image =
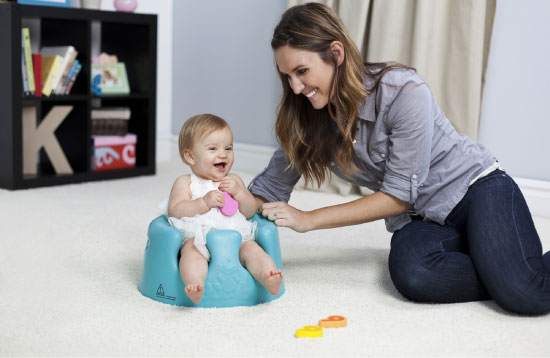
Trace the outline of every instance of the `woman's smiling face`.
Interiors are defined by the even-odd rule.
[[[327,105],[330,99],[330,90],[334,69],[334,65],[324,62],[321,58],[318,53],[310,51],[298,49],[286,45],[275,50],[275,59],[279,70],[282,75],[286,77],[291,88],[296,95],[303,95],[307,97],[312,105],[316,109],[322,109]]]

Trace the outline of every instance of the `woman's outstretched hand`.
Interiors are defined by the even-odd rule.
[[[277,226],[290,228],[298,232],[306,232],[310,230],[312,226],[311,219],[311,213],[306,211],[299,210],[284,202],[268,202],[261,205],[260,210],[261,215],[274,222]]]
[[[270,220],[274,221],[277,226],[288,227],[298,232],[304,232],[321,229],[327,229],[360,224],[401,214],[407,211],[410,206],[408,202],[396,198],[382,192],[377,192],[346,203],[319,208],[312,211],[302,211],[291,206],[284,202],[267,202],[257,203],[260,207],[259,211],[262,215]],[[256,198],[257,202],[264,200]]]

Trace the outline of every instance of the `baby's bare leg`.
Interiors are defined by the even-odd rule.
[[[264,286],[272,295],[276,295],[279,291],[282,281],[283,274],[276,266],[272,258],[254,241],[244,241],[241,245],[239,256],[241,263],[251,274],[254,278]]]
[[[206,278],[208,270],[208,263],[205,257],[197,249],[194,244],[194,238],[187,240],[181,249],[181,256],[179,264],[180,273],[183,281],[186,285],[185,290],[186,293],[193,303],[198,303],[201,301],[204,291],[204,282]]]

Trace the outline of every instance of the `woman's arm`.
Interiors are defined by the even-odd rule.
[[[378,192],[351,202],[339,205],[321,208],[311,211],[301,211],[286,203],[294,186],[300,177],[299,173],[288,167],[288,158],[280,147],[274,154],[266,170],[256,177],[252,182],[249,188],[256,201],[256,207],[260,208],[263,216],[275,222],[276,225],[291,228],[296,231],[301,232],[359,224],[397,215],[406,212],[409,207],[409,203],[382,192]]]
[[[289,167],[290,163],[286,154],[282,148],[278,148],[272,156],[266,168],[251,181],[248,187],[249,191],[256,197],[260,197],[265,201],[275,202],[279,201],[288,202],[293,188],[300,178],[300,174],[294,169]]]
[[[409,203],[398,199],[382,192],[381,191],[347,203],[321,208],[311,211],[303,211],[295,208],[283,202],[277,202],[265,203],[261,205],[262,215],[275,222],[276,226],[288,227],[298,232],[303,232],[320,229],[325,229],[360,224],[370,222],[376,220],[401,214],[407,211],[410,205]]]
[[[256,195],[253,194],[254,197],[256,201],[257,209],[258,212],[261,212],[263,204],[268,202],[269,201],[260,196]]]

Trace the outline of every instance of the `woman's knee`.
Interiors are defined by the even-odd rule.
[[[548,289],[544,290],[544,286],[537,285],[533,287],[532,283],[523,288],[517,287],[512,287],[508,290],[502,289],[498,292],[492,294],[494,300],[503,308],[511,312],[524,315],[542,315],[550,312],[550,294]]]
[[[391,280],[398,291],[407,298],[414,301],[426,301],[426,291],[430,290],[428,281],[427,272],[419,260],[415,260],[413,255],[412,257],[409,252],[401,252],[392,248],[390,252],[388,263]]]
[[[431,222],[427,222],[420,220],[414,220],[395,233],[392,238],[388,265],[391,278],[398,291],[410,300],[428,302],[445,302],[453,298],[448,297],[448,290],[445,286],[442,268],[446,262],[445,257],[444,243],[460,237],[454,229]]]
[[[514,260],[510,258],[507,262],[494,260],[486,260],[480,264],[481,260],[477,260],[477,269],[485,286],[496,303],[503,308],[511,312],[526,315],[538,315],[550,312],[550,269],[545,265],[544,258],[532,257],[526,260]],[[497,262],[490,266],[491,262]]]

